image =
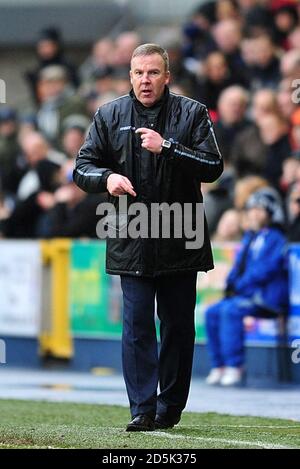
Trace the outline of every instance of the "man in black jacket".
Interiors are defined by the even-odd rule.
[[[78,155],[74,172],[74,181],[84,190],[91,192],[108,191],[110,200],[119,212],[118,236],[109,236],[107,240],[107,252],[106,269],[109,274],[120,274],[124,301],[122,351],[124,376],[131,408],[132,420],[127,427],[127,431],[147,431],[157,428],[171,428],[179,421],[187,400],[191,376],[195,332],[194,327],[194,315],[197,271],[207,271],[213,268],[213,263],[205,216],[202,223],[203,243],[199,246],[191,248],[186,241],[191,238],[185,233],[178,237],[172,230],[180,217],[182,224],[195,226],[200,215],[202,199],[200,182],[214,182],[223,171],[223,162],[217,146],[211,122],[204,105],[188,98],[170,93],[168,87],[170,77],[168,53],[156,44],[144,44],[135,50],[132,57],[130,75],[133,88],[129,94],[102,106],[97,112],[86,140]],[[130,210],[137,201],[150,211],[154,205],[164,203],[170,208],[174,204],[183,209],[188,206],[191,217],[186,224],[184,216],[177,215],[167,223],[170,235],[128,236],[120,236],[125,224],[129,226]],[[158,356],[154,317],[155,297],[160,325],[161,348]],[[127,197],[128,211],[124,216],[121,200]],[[144,218],[141,224],[146,226],[148,219]],[[156,396],[159,382],[160,394]]]

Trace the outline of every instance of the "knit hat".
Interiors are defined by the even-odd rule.
[[[52,42],[60,43],[61,41],[61,34],[59,29],[55,27],[48,27],[43,29],[39,32],[38,41],[47,40],[51,41]]]
[[[246,210],[257,207],[265,209],[268,213],[270,217],[272,223],[283,224],[284,222],[284,214],[280,198],[276,190],[270,187],[266,187],[259,190],[251,194],[246,203]]]

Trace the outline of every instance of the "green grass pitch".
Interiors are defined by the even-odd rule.
[[[0,448],[63,448],[146,449],[245,448],[257,449],[262,448],[300,448],[300,422],[277,419],[273,419],[254,417],[238,417],[213,413],[184,413],[181,422],[173,429],[153,432],[133,433],[124,432],[129,419],[129,410],[123,407],[65,403],[6,400],[0,400]]]

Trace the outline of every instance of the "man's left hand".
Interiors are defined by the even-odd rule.
[[[161,135],[157,132],[153,130],[146,128],[140,128],[135,131],[135,132],[141,136],[142,144],[141,146],[149,151],[153,153],[160,154],[161,152],[163,139]]]

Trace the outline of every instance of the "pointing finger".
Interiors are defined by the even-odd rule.
[[[125,189],[127,193],[128,193],[134,197],[136,197],[136,195],[135,191],[128,186],[127,185],[127,189]]]
[[[121,186],[124,191],[130,194],[135,197],[136,195],[135,191],[134,191],[132,186],[130,182],[129,181],[129,185],[126,181],[127,180],[123,180],[122,186]]]
[[[123,176],[123,180],[133,189],[133,186],[129,179],[127,177]]]
[[[142,134],[149,133],[149,130],[151,133],[151,129],[145,128],[140,128],[136,129],[135,133],[138,134]]]

